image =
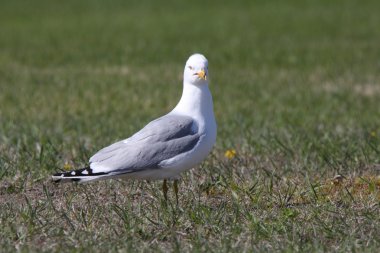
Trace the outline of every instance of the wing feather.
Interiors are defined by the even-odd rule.
[[[151,122],[138,132],[126,140],[120,141],[102,149],[90,158],[90,167],[96,172],[110,172],[125,173],[148,169],[154,169],[159,168],[159,163],[164,160],[169,159],[194,148],[199,141],[200,137],[196,123],[191,117],[179,115],[166,115]]]

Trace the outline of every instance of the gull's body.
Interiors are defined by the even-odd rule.
[[[111,178],[123,178],[157,180],[162,179],[176,179],[180,173],[195,166],[204,160],[211,150],[216,140],[216,124],[213,111],[213,103],[207,80],[208,68],[208,61],[203,55],[195,54],[188,59],[185,67],[182,97],[176,107],[169,113],[149,123],[142,129],[130,137],[102,149],[91,157],[89,167],[81,169],[53,175],[53,180],[57,182],[62,181],[76,181],[83,182]]]

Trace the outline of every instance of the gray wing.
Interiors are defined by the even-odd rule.
[[[126,140],[117,142],[99,151],[90,158],[90,165],[94,172],[117,172],[124,173],[135,172],[141,170],[159,168],[159,163],[164,160],[169,159],[185,152],[192,150],[196,145],[200,138],[198,131],[198,127],[196,123],[191,117],[179,115],[166,115],[151,122],[138,132]]]

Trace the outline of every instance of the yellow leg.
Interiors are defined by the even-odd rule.
[[[178,180],[174,180],[173,186],[176,197],[176,202],[178,206]]]
[[[163,187],[162,187],[165,200],[166,202],[167,200],[167,195],[168,189],[167,182],[166,178],[163,182]]]

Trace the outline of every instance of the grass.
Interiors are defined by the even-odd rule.
[[[372,252],[380,249],[380,92],[379,1],[324,1],[236,1],[222,4],[218,1],[167,1],[163,2],[137,1],[72,1],[56,2],[39,0],[34,2],[8,1],[1,4],[0,15],[0,246],[2,252],[57,251],[61,252],[198,251],[216,252],[269,251],[291,252],[295,251]],[[178,207],[171,190],[169,203],[165,203],[161,190],[161,182],[107,181],[83,185],[52,185],[49,176],[58,170],[84,166],[92,153],[111,142],[127,137],[152,119],[169,111],[177,102],[181,93],[181,78],[184,62],[192,52],[202,52],[209,58],[211,73],[211,84],[218,126],[218,135],[216,147],[206,161],[196,168],[182,175]]]

